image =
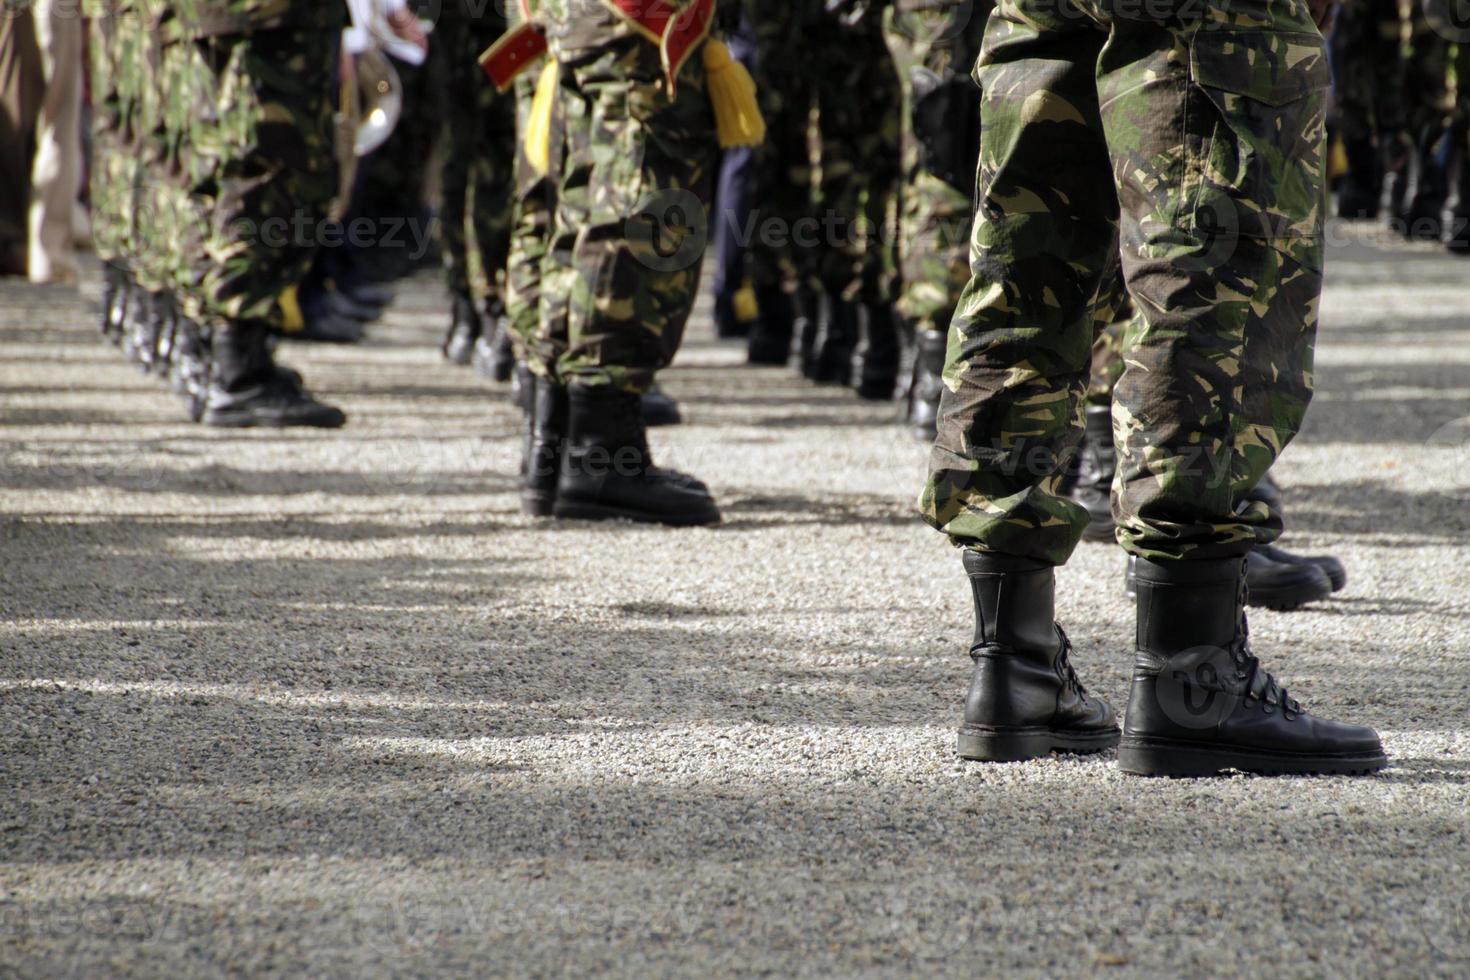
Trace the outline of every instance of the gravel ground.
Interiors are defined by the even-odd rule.
[[[696,472],[719,494],[727,523],[695,532],[526,520],[515,500],[516,415],[500,392],[437,360],[441,296],[431,280],[414,283],[364,346],[286,349],[284,357],[353,416],[342,433],[211,431],[182,422],[176,402],[95,338],[88,305],[62,292],[4,285],[0,305],[0,975],[928,975],[1466,976],[1470,971],[1470,570],[1470,264],[1379,240],[1361,226],[1336,229],[1313,414],[1277,471],[1290,494],[1288,546],[1341,555],[1352,577],[1345,593],[1305,612],[1253,614],[1257,651],[1309,707],[1381,728],[1393,765],[1377,777],[1153,781],[1121,776],[1111,756],[986,767],[956,761],[952,736],[968,671],[968,593],[956,555],[912,513],[926,453],[891,422],[894,410],[807,385],[782,370],[746,370],[700,319],[665,387],[682,400],[691,424],[655,434],[664,461]],[[1086,544],[1060,576],[1061,611],[1089,685],[1122,707],[1133,625],[1116,547]]]

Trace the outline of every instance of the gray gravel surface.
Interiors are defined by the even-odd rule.
[[[1311,418],[1276,472],[1289,491],[1289,547],[1339,554],[1351,572],[1346,592],[1305,612],[1253,614],[1256,648],[1297,697],[1321,713],[1380,726],[1393,764],[1378,777],[1152,781],[1121,776],[1112,756],[984,767],[955,760],[952,735],[968,670],[968,593],[956,554],[913,516],[926,453],[891,422],[895,412],[769,369],[742,368],[738,348],[712,343],[702,314],[667,384],[691,423],[654,434],[664,462],[694,471],[715,489],[728,520],[713,531],[531,521],[519,515],[514,488],[518,420],[504,393],[437,359],[443,298],[432,279],[415,282],[367,343],[354,348],[286,347],[283,357],[353,417],[341,433],[211,431],[182,422],[176,402],[94,337],[88,297],[5,284],[0,299],[0,975],[570,975],[1465,976],[1470,973],[1470,570],[1470,264],[1337,225]],[[1122,707],[1133,624],[1117,548],[1086,544],[1060,576],[1060,608],[1086,681]]]

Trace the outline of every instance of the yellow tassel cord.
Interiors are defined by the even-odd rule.
[[[718,142],[722,148],[760,145],[765,140],[766,126],[757,101],[755,83],[744,65],[732,58],[726,44],[711,38],[703,46],[702,59],[706,71],[708,91],[715,116]]]
[[[278,297],[277,304],[281,313],[281,321],[279,326],[282,331],[289,334],[299,333],[305,329],[305,323],[304,316],[299,303],[297,286],[290,286]]]
[[[549,172],[552,116],[559,79],[559,63],[549,58],[537,81],[524,135],[524,147],[529,164],[540,175],[544,176]]]

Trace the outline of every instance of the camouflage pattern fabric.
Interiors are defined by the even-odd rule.
[[[567,347],[552,372],[562,383],[610,384],[631,392],[643,392],[678,351],[697,290],[708,225],[708,209],[720,156],[702,62],[697,53],[682,70],[674,94],[667,90],[657,48],[642,38],[611,31],[612,40],[593,45],[585,38],[587,24],[569,25],[572,3],[556,0],[537,9],[562,55],[557,103],[566,139],[559,167],[555,220],[543,273],[543,295],[566,297]],[[579,47],[566,46],[570,36],[579,37]]]
[[[527,159],[523,144],[517,143],[514,169],[516,188],[506,274],[507,320],[518,360],[525,363],[537,376],[554,378],[558,361],[567,349],[567,325],[565,296],[546,295],[542,289],[543,268],[547,262],[555,214],[559,172],[539,174]],[[516,79],[515,96],[518,126],[524,131],[539,72],[531,71]],[[550,160],[559,162],[564,152],[558,114],[553,113]]]
[[[973,97],[978,100],[978,91],[970,77],[992,4],[987,0],[959,0],[943,5],[899,2],[885,31],[903,89],[903,176],[899,219],[898,258],[902,290],[895,303],[900,315],[918,331],[947,331],[960,294],[969,281],[969,244],[973,220],[973,166],[969,168],[963,187],[939,174],[921,145],[914,119],[916,100],[946,100],[951,86],[973,88]],[[935,104],[947,117],[954,105]],[[974,123],[979,125],[977,104]]]
[[[516,122],[514,97],[497,92],[478,65],[478,56],[506,31],[506,22],[492,3],[477,15],[467,0],[450,0],[444,4],[433,42],[443,49],[448,100],[441,146],[442,155],[440,225],[447,284],[452,293],[485,295],[499,306],[508,252],[514,187],[512,169],[516,148]]]
[[[1333,86],[1337,124],[1345,140],[1368,140],[1378,133],[1403,131],[1407,125],[1402,97],[1406,66],[1403,56],[1403,24],[1399,0],[1348,0],[1339,10],[1332,43],[1340,51],[1341,64],[1350,69],[1338,73]]]
[[[89,60],[92,94],[92,164],[90,178],[91,214],[94,250],[102,262],[118,265],[125,264],[128,245],[128,213],[124,203],[124,188],[130,187],[127,118],[130,101],[128,89],[132,74],[120,60],[123,44],[120,34],[131,25],[122,19],[126,11],[117,5],[106,5],[100,0],[93,0],[82,10],[89,19]]]
[[[1280,534],[1280,517],[1258,503],[1236,516],[1233,498],[1256,483],[1296,432],[1310,398],[1312,349],[1321,284],[1324,116],[1327,69],[1325,46],[1304,1],[1205,0],[1144,18],[1116,16],[1094,0],[1001,0],[988,25],[979,67],[984,127],[970,279],[951,327],[940,423],[920,508],[926,520],[962,546],[1061,564],[1070,556],[1088,519],[1085,510],[1056,494],[1064,457],[1080,436],[1081,408],[1096,334],[1095,303],[1116,253],[1138,314],[1122,338],[1125,366],[1113,397],[1121,492],[1116,505],[1120,542],[1133,553],[1164,560],[1230,558]]]
[[[852,301],[891,302],[895,269],[892,227],[901,173],[900,129],[902,96],[898,75],[883,36],[882,3],[858,4],[859,10],[818,8],[796,65],[813,78],[820,145],[815,207],[822,223],[821,245],[816,256],[816,274],[825,288]]]
[[[804,221],[816,222],[814,169],[809,141],[815,98],[812,75],[805,60],[813,35],[809,6],[784,0],[745,0],[745,13],[755,35],[757,54],[755,74],[762,113],[767,123],[767,139],[757,152],[751,199],[755,208],[756,228],[784,229],[787,233],[779,236],[756,233],[749,245],[748,264],[751,278],[758,287],[816,279],[816,248],[795,248],[789,234]]]
[[[335,25],[268,29],[241,34],[211,36],[199,47],[208,78],[208,113],[190,126],[185,151],[195,213],[205,216],[199,241],[189,244],[181,280],[185,312],[202,322],[219,320],[280,322],[278,298],[285,289],[299,282],[311,264],[338,186],[334,141],[333,105],[342,11]]]

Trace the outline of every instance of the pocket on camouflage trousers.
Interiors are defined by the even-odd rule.
[[[1189,141],[1196,150],[1194,163],[1197,190],[1190,216],[1191,228],[1205,236],[1226,236],[1272,241],[1288,248],[1291,238],[1314,242],[1321,238],[1323,161],[1325,145],[1325,94],[1329,81],[1325,42],[1319,34],[1204,28],[1197,32],[1190,43],[1190,117],[1187,124]]]

